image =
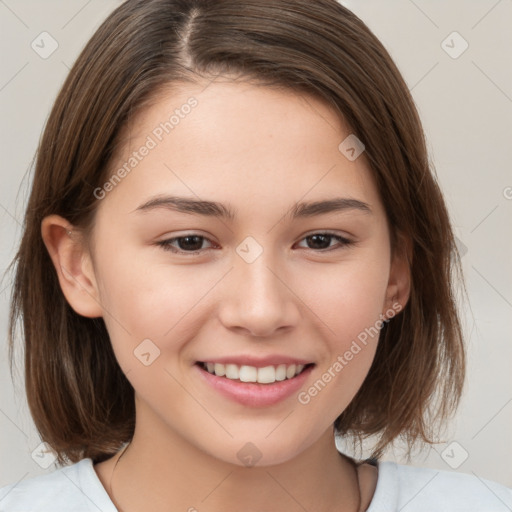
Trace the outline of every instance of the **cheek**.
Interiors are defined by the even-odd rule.
[[[382,314],[388,279],[388,268],[385,261],[375,259],[375,264],[369,264],[368,260],[362,258],[358,261],[344,262],[322,272],[312,271],[310,275],[301,275],[301,282],[315,283],[300,293],[314,313],[310,318],[315,318],[314,332],[323,340],[326,346],[326,356],[322,361],[319,370],[321,382],[311,392],[311,397],[328,386],[332,392],[325,393],[319,404],[325,400],[334,402],[336,410],[345,408],[358,390],[368,372],[374,357],[382,324]]]
[[[155,258],[141,256],[134,251],[132,255],[119,256],[112,259],[101,268],[101,300],[104,307],[111,316],[125,327],[127,331],[136,336],[160,338],[188,313],[218,278],[216,270],[200,271],[189,266],[168,264],[160,262],[155,262]]]
[[[357,336],[361,331],[375,323],[380,317],[384,304],[389,273],[389,267],[385,261],[360,257],[327,266],[321,269],[311,267],[302,272],[297,284],[300,288],[300,296],[316,315],[330,337],[339,340],[341,344]]]

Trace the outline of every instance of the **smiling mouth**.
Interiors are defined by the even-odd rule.
[[[304,365],[288,364],[272,365],[259,368],[247,365],[226,364],[207,362],[197,362],[196,364],[209,373],[216,376],[239,382],[257,383],[264,384],[272,384],[276,382],[292,379],[299,375],[308,368],[315,364],[311,363]]]

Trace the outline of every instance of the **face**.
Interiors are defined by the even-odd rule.
[[[364,156],[350,159],[337,147],[350,133],[326,104],[312,97],[266,87],[226,81],[204,86],[188,85],[163,95],[131,125],[124,149],[112,167],[113,178],[96,194],[100,198],[93,233],[92,259],[93,280],[116,357],[136,392],[137,424],[154,432],[165,432],[214,457],[241,466],[246,455],[261,457],[259,464],[275,464],[289,460],[319,440],[353,398],[366,376],[375,353],[379,327],[399,290],[397,273],[392,263],[388,222]],[[191,200],[215,203],[192,205]],[[241,382],[260,378],[262,383]]]

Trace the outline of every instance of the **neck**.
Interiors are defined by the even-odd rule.
[[[325,432],[316,442],[293,458],[281,464],[249,467],[234,465],[215,458],[191,445],[175,433],[167,431],[164,435],[160,435],[154,430],[144,429],[138,424],[132,441],[124,451],[97,467],[97,472],[112,500],[120,512],[130,512],[134,510],[150,509],[155,512],[168,511],[171,503],[173,510],[196,512],[206,509],[210,512],[219,512],[232,509],[234,504],[243,506],[245,512],[269,511],[274,512],[285,510],[292,512],[306,510],[352,512],[358,511],[361,501],[357,472],[352,462],[337,451],[332,429]]]

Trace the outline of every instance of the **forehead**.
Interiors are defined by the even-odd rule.
[[[143,198],[166,193],[191,197],[211,199],[232,204],[242,215],[245,206],[251,215],[250,207],[276,210],[302,199],[312,200],[343,196],[363,200],[378,209],[379,200],[364,153],[354,160],[348,158],[339,146],[351,134],[336,111],[325,102],[314,97],[289,90],[227,80],[203,84],[185,84],[160,92],[148,107],[137,115],[123,133],[121,150],[110,167],[108,178],[121,173],[123,178],[116,183],[100,206],[116,201],[117,207],[127,212],[138,206]]]

